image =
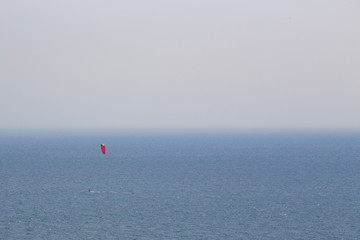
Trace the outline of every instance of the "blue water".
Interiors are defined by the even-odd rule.
[[[340,132],[210,132],[201,132],[101,131],[43,131],[0,131],[0,239],[360,239],[360,133]],[[106,143],[107,155],[101,155],[100,143]]]

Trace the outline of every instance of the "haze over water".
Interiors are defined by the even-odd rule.
[[[360,53],[360,5],[358,0],[314,0],[290,1],[286,0],[258,1],[209,0],[97,1],[92,0],[32,1],[2,0],[0,10],[0,239],[336,239],[360,239],[359,204],[360,183],[359,178],[360,132],[351,130],[360,128],[360,69],[358,65]],[[100,150],[101,143],[106,143],[107,152],[104,156]],[[283,129],[277,132],[260,129]],[[229,129],[221,132],[213,129]]]
[[[0,138],[0,239],[228,239],[357,239],[360,235],[360,175],[360,134],[356,132],[217,132],[213,131],[193,132],[170,131],[166,132],[120,132],[52,132],[44,134],[35,131],[29,134],[1,133]],[[106,143],[107,155],[101,155],[100,143]]]
[[[360,4],[358,0],[305,0],[299,1],[277,0],[238,1],[230,0],[180,0],[167,1],[163,0],[111,1],[101,2],[93,0],[31,1],[1,0],[0,27],[1,36],[0,55],[0,128],[164,128],[359,128],[360,118],[359,104],[360,100],[360,69],[358,65],[360,53]]]

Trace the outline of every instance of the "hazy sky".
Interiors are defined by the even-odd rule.
[[[37,0],[1,0],[0,8],[0,128],[80,128],[186,127],[222,128],[341,127],[360,127],[360,2],[356,0],[149,0],[129,1],[62,0],[57,1]]]

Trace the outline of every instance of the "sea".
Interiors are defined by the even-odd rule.
[[[303,239],[360,239],[360,131],[273,130],[256,131],[226,130],[42,130],[0,130],[0,239]],[[100,144],[106,144],[106,154],[102,154]]]

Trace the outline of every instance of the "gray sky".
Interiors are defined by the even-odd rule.
[[[101,1],[89,0],[33,1],[1,0],[0,5],[0,128],[108,128],[149,127],[160,128],[177,127],[232,128],[353,127],[360,127],[360,2],[353,0],[180,0]]]

